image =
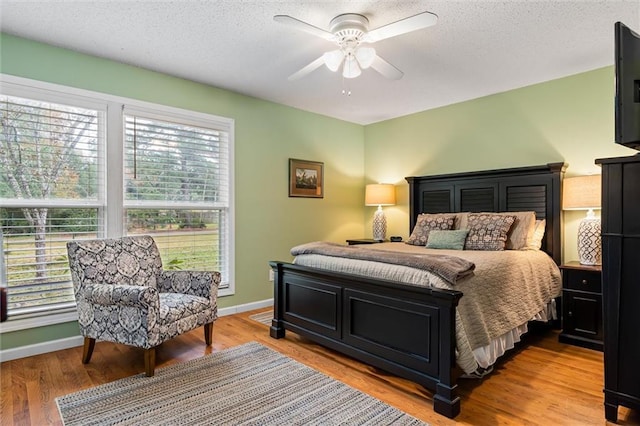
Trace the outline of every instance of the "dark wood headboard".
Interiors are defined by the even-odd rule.
[[[561,200],[562,178],[567,165],[563,163],[550,163],[545,165],[504,169],[404,178],[409,182],[410,206],[410,234],[415,224],[418,213],[479,212],[535,211],[537,219],[546,219],[546,230],[541,249],[550,255],[558,265],[561,261]]]

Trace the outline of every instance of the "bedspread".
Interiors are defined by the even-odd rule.
[[[295,260],[296,264],[367,276],[372,276],[408,284],[463,291],[456,314],[456,337],[457,349],[462,359],[461,367],[467,372],[471,369],[470,352],[477,348],[487,346],[494,339],[529,321],[546,308],[547,304],[561,293],[561,281],[559,268],[546,253],[539,251],[519,251],[511,250],[496,252],[474,251],[435,250],[399,243],[384,243],[371,245],[371,250],[394,250],[402,252],[432,253],[460,257],[475,264],[474,273],[453,285],[435,274],[406,266],[385,264],[378,262],[314,255],[298,255]]]

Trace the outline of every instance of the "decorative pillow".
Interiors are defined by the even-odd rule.
[[[448,230],[452,229],[456,215],[450,214],[419,214],[417,220],[411,235],[406,243],[412,245],[426,245],[430,231],[433,230]]]
[[[507,240],[505,245],[505,249],[510,250],[520,250],[527,249],[529,239],[530,239],[533,234],[536,219],[535,212],[531,211],[523,211],[519,212],[514,212],[496,213],[503,215],[511,215],[515,216],[515,220],[507,236]]]
[[[431,230],[429,234],[426,246],[427,248],[442,249],[463,250],[465,244],[465,240],[469,231],[468,229],[462,229],[460,230]]]
[[[463,229],[467,229],[468,215],[470,214],[467,212],[461,212],[455,214],[455,218],[454,225],[452,229],[456,230]]]
[[[511,215],[491,213],[470,213],[468,219],[468,226],[469,232],[465,244],[465,250],[478,250],[497,251],[504,250],[508,232],[515,220],[515,216]]]
[[[528,241],[527,249],[532,250],[540,250],[542,245],[542,240],[544,237],[546,229],[546,219],[535,220],[534,230],[531,236]]]

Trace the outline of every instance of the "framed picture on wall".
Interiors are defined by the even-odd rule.
[[[323,168],[323,163],[319,162],[296,159],[289,159],[289,197],[300,197],[323,198],[324,192],[324,186],[323,181],[324,177]]]

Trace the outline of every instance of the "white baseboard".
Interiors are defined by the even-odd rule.
[[[34,344],[3,350],[0,351],[0,361],[3,362],[56,351],[84,345],[83,344],[83,337],[79,335],[35,344]],[[259,301],[225,308],[221,308],[217,311],[219,316],[225,316],[271,306],[273,305],[273,299]]]
[[[225,316],[248,311],[261,308],[273,306],[273,299],[267,299],[261,301],[253,302],[245,304],[233,306],[234,307],[220,308],[218,310],[218,316]]]
[[[66,349],[83,345],[83,337],[79,335],[76,336],[49,341],[40,343],[23,346],[0,351],[0,360],[2,362],[41,354]]]

